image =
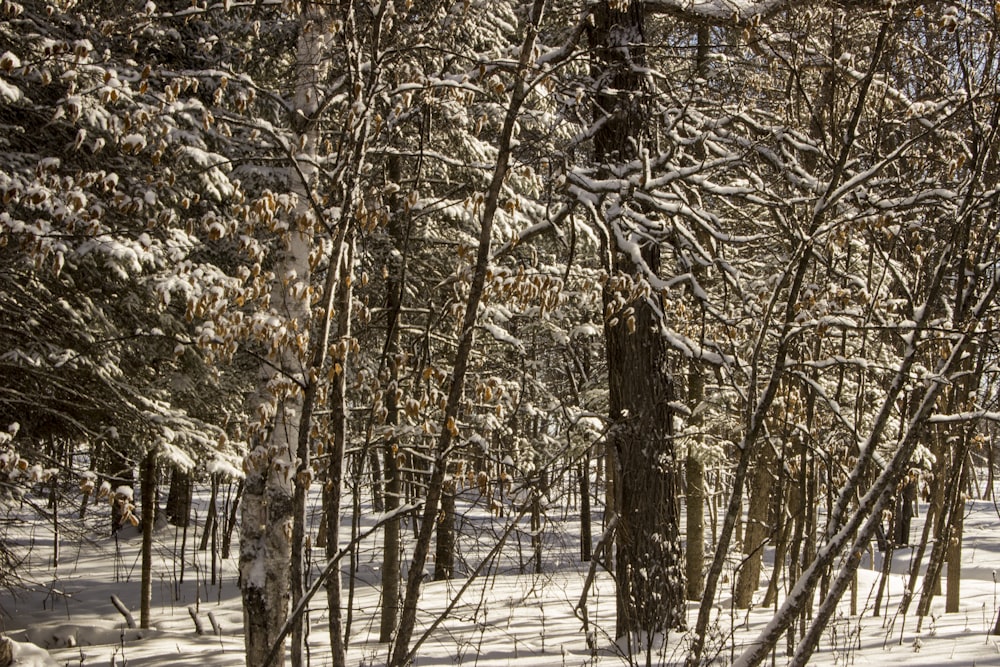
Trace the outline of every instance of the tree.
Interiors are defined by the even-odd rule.
[[[434,453],[435,457],[423,510],[413,558],[408,572],[405,596],[391,664],[401,666],[412,661],[410,643],[413,631],[422,575],[444,485],[452,439],[457,431],[456,422],[463,393],[465,373],[473,343],[479,304],[484,289],[491,248],[493,222],[500,204],[500,196],[509,165],[514,127],[522,105],[531,89],[528,81],[536,39],[544,8],[544,0],[536,0],[526,23],[525,35],[520,51],[515,81],[500,135],[497,159],[484,201],[480,234],[473,277],[464,309],[461,332],[444,415],[445,421]]]
[[[469,501],[521,518],[531,529],[531,552],[519,549],[517,567],[544,570],[546,496],[572,468],[586,500],[593,461],[608,457],[607,512],[616,529],[612,567],[618,595],[617,635],[651,654],[663,634],[683,627],[684,561],[679,525],[681,456],[688,502],[688,598],[702,598],[687,661],[701,664],[725,566],[749,502],[736,604],[752,604],[766,539],[777,541],[769,602],[780,606],[773,624],[739,662],[752,665],[786,636],[795,665],[806,662],[885,510],[908,476],[934,473],[939,508],[925,535],[935,537],[920,612],[926,611],[964,500],[959,491],[980,424],[993,405],[997,119],[995,13],[974,3],[944,7],[714,2],[439,2],[159,4],[124,18],[110,2],[79,9],[33,1],[7,5],[0,62],[0,180],[0,316],[0,415],[8,461],[38,460],[39,466],[3,463],[0,481],[11,489],[30,477],[55,490],[51,470],[76,471],[67,451],[91,457],[85,488],[96,491],[103,460],[129,472],[141,464],[144,515],[151,511],[156,465],[216,471],[248,440],[241,552],[249,664],[263,664],[291,629],[293,664],[306,659],[308,503],[323,488],[328,619],[335,665],[344,663],[352,616],[341,612],[342,490],[349,469],[358,508],[368,478],[387,512],[380,635],[401,665],[419,650],[417,599],[436,533],[439,575],[475,577],[484,565],[468,554],[494,551],[519,528],[513,519],[501,533],[466,534],[453,516]],[[703,567],[705,471],[725,506],[710,565]],[[419,514],[404,601],[399,601],[400,520]],[[782,577],[793,595],[779,600]]]
[[[650,120],[647,97],[651,88],[642,73],[646,40],[642,2],[633,2],[622,8],[607,2],[597,6],[590,35],[595,83],[595,119],[599,122],[594,138],[594,157],[602,177],[620,183],[621,196],[609,191],[601,212],[608,277],[604,292],[610,416],[609,447],[614,459],[616,513],[620,517],[616,531],[617,636],[645,636],[652,642],[658,633],[685,627],[683,563],[679,526],[677,466],[673,438],[673,403],[675,394],[658,313],[662,306],[657,292],[649,285],[660,273],[659,224],[629,197],[627,179],[649,152],[646,128]]]

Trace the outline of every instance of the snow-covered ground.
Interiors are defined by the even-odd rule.
[[[164,665],[195,664],[212,667],[243,664],[242,615],[236,577],[235,539],[232,558],[217,563],[219,576],[214,586],[210,581],[211,564],[208,552],[194,551],[201,533],[191,529],[182,583],[177,559],[182,534],[172,526],[160,526],[156,533],[153,603],[154,630],[127,630],[110,597],[117,596],[139,617],[139,536],[133,530],[117,540],[106,535],[107,517],[95,508],[86,525],[63,525],[60,566],[52,568],[53,538],[49,526],[39,523],[12,523],[7,532],[25,558],[16,572],[31,585],[19,594],[0,593],[0,629],[15,642],[15,665]],[[590,650],[581,620],[575,612],[589,565],[577,561],[577,523],[561,514],[548,517],[543,574],[520,574],[522,564],[532,571],[530,537],[513,535],[498,563],[470,585],[445,622],[428,635],[419,650],[416,665],[528,666],[621,664],[629,662],[608,636],[614,629],[614,590],[608,574],[600,574],[588,600],[589,624],[598,649]],[[906,547],[895,552],[887,611],[877,618],[871,612],[880,561],[877,549],[859,576],[858,615],[850,616],[845,598],[843,610],[828,627],[811,665],[1000,665],[1000,638],[990,634],[1000,609],[1000,513],[991,501],[970,501],[966,518],[961,612],[943,614],[944,597],[937,599],[919,634],[913,609],[905,619],[896,613],[912,551]],[[373,538],[361,548],[350,632],[349,663],[356,665],[385,665],[388,647],[378,643],[378,544]],[[728,572],[719,598],[708,648],[721,664],[727,664],[770,618],[770,610],[736,611],[729,606],[732,573]],[[465,579],[426,583],[419,622],[426,628],[447,606]],[[316,599],[310,616],[310,656],[312,665],[330,664],[323,599]],[[482,531],[483,546],[505,521],[466,503],[467,518]],[[678,633],[654,658],[654,664],[674,664],[684,660],[684,637]],[[192,613],[202,622],[203,634],[196,634]],[[782,646],[771,664],[786,662]],[[474,555],[476,549],[466,544],[464,555]],[[692,626],[696,605],[689,605]]]

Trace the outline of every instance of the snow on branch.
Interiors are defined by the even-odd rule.
[[[949,424],[982,420],[987,420],[996,422],[1000,422],[1000,412],[985,410],[978,410],[944,414],[935,414],[928,417],[927,422],[931,424]]]
[[[787,8],[801,5],[784,0],[647,0],[644,5],[648,13],[672,15],[689,20],[740,25],[765,18]]]

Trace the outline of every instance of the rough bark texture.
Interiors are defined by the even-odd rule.
[[[648,636],[685,626],[683,557],[679,532],[678,467],[674,452],[672,425],[674,389],[668,367],[668,358],[656,311],[658,296],[652,293],[643,277],[659,272],[660,246],[646,234],[633,234],[622,219],[608,219],[610,279],[604,287],[606,349],[608,365],[610,428],[607,440],[615,462],[615,503],[619,519],[615,547],[617,594],[617,637],[643,633]],[[603,123],[594,138],[595,160],[609,168],[638,157],[649,119],[642,94],[649,90],[641,71],[644,61],[643,3],[633,2],[624,8],[605,1],[596,7],[590,40],[594,55],[593,68],[598,85],[594,117]],[[618,239],[638,243],[643,265],[639,266]],[[622,209],[633,204],[627,200],[620,203]]]
[[[960,611],[961,599],[962,541],[963,543],[965,504],[964,490],[968,480],[968,471],[965,467],[965,472],[962,476],[962,482],[952,519],[951,534],[947,550],[947,557],[946,605],[945,609],[946,613],[956,613]]]
[[[293,224],[285,235],[283,253],[276,259],[270,305],[284,321],[284,331],[270,361],[262,364],[257,397],[262,427],[272,426],[270,433],[259,440],[244,462],[246,477],[241,543],[240,576],[243,593],[248,667],[261,667],[287,619],[290,599],[302,596],[304,571],[304,497],[308,490],[309,439],[315,380],[308,373],[313,360],[309,357],[312,322],[308,289],[311,273],[310,259],[314,231],[311,225]],[[299,21],[299,35],[297,43],[293,106],[300,116],[310,119],[316,111],[319,98],[317,89],[325,74],[329,46],[318,27],[325,19],[325,7],[316,3],[302,3]],[[288,165],[288,188],[299,198],[292,216],[296,221],[307,220],[313,209],[313,188],[316,172],[313,162],[307,159]],[[317,151],[317,137],[313,128],[305,123],[300,129],[302,155],[307,156]],[[305,632],[298,626],[293,634],[292,660],[295,665],[303,664]],[[284,651],[277,651],[276,665],[284,664]],[[268,412],[268,406],[274,407],[273,417]]]
[[[269,643],[267,630],[268,606],[265,596],[263,572],[264,536],[267,524],[267,511],[264,492],[267,468],[254,466],[248,469],[244,484],[244,496],[241,505],[242,512],[240,538],[240,581],[242,590],[246,656],[248,667],[260,666],[269,649]]]
[[[616,633],[619,637],[632,633],[656,633],[685,626],[684,604],[685,594],[679,526],[677,464],[673,451],[670,402],[674,399],[671,379],[666,370],[666,350],[658,332],[653,309],[642,300],[634,303],[635,333],[623,322],[606,328],[611,418],[614,422],[608,434],[617,465],[616,503],[619,519],[616,537],[617,620]]]
[[[686,539],[685,554],[686,594],[688,600],[700,600],[704,587],[705,531],[704,512],[706,499],[705,490],[705,466],[694,447],[690,447],[685,460],[686,514]],[[702,368],[692,360],[688,375],[687,395],[689,408],[692,412],[688,419],[688,426],[700,441],[704,438],[704,412],[699,408],[705,396],[705,381]],[[699,78],[707,82],[711,74],[709,63],[709,53],[711,41],[711,32],[708,26],[699,26],[697,34],[696,66]],[[695,262],[690,266],[698,284],[703,286],[712,280],[700,263]],[[695,155],[700,159],[705,159],[706,155],[703,144],[697,144]],[[699,242],[707,244],[710,240],[700,237]]]
[[[240,547],[240,578],[244,603],[245,638],[248,667],[261,667],[286,618],[291,595],[290,567],[292,555],[295,462],[302,408],[302,392],[289,392],[289,383],[302,377],[304,361],[291,343],[280,349],[276,365],[262,364],[257,400],[262,420],[274,424],[269,434],[262,435],[244,461],[245,479]],[[306,291],[299,289],[301,281],[308,281],[311,232],[289,232],[276,276],[296,275],[296,281],[276,281],[272,294],[272,305],[285,320],[287,329],[303,335],[309,324],[309,309],[302,296]],[[283,652],[279,652],[276,665],[284,664]],[[268,412],[274,405],[273,418]]]
[[[246,478],[242,517],[240,573],[244,602],[245,637],[248,667],[260,667],[286,618],[291,595],[290,581],[291,545],[294,503],[293,482],[301,406],[301,393],[281,395],[277,400],[272,433],[249,453],[245,462]],[[281,391],[280,386],[287,376],[296,376],[301,373],[302,363],[293,349],[286,349],[280,360],[282,374],[269,365],[262,370],[262,393]],[[277,303],[279,311],[301,330],[308,321],[308,308],[290,293],[295,285],[284,285],[278,282],[271,303]],[[276,272],[279,276],[295,270],[299,276],[308,276],[309,243],[305,234],[291,233],[283,269]],[[284,664],[283,653],[278,653],[277,666]]]

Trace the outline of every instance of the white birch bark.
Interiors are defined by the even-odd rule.
[[[295,578],[303,576],[302,549],[298,549],[293,562],[293,536],[296,474],[299,464],[298,447],[310,329],[310,255],[313,245],[313,225],[311,187],[316,174],[315,157],[318,139],[307,121],[318,109],[326,56],[325,13],[321,6],[310,3],[302,7],[296,57],[296,77],[292,114],[295,142],[289,146],[291,163],[288,172],[288,190],[296,195],[296,205],[289,215],[282,239],[283,248],[273,267],[275,277],[270,299],[272,314],[280,324],[272,333],[271,358],[261,365],[257,398],[258,410],[263,433],[245,460],[246,483],[243,503],[240,569],[243,592],[247,663],[251,667],[262,665],[287,617]],[[279,651],[275,665],[284,664],[284,651]]]

